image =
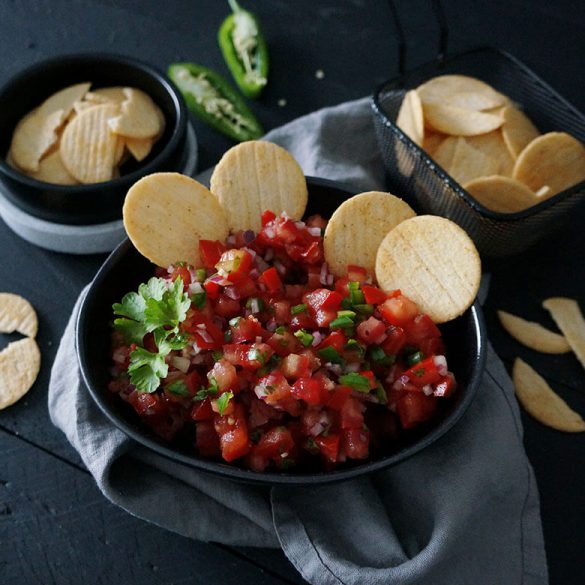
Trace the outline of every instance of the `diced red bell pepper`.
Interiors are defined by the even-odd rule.
[[[343,297],[336,291],[321,288],[304,295],[305,302],[308,306],[310,314],[314,319],[319,327],[327,327],[331,321],[336,318],[336,314],[340,307]]]
[[[339,331],[333,331],[332,333],[322,340],[317,349],[322,349],[326,347],[332,347],[340,353],[344,350],[344,347],[347,343],[347,337],[343,332],[338,330]]]
[[[221,287],[218,283],[208,280],[206,280],[203,285],[204,288],[209,299],[214,300],[218,299],[221,291]]]
[[[262,273],[258,279],[258,282],[264,284],[269,292],[274,293],[281,292],[283,288],[282,282],[278,273],[275,267],[271,267]]]
[[[226,250],[226,246],[219,241],[215,241],[202,239],[199,242],[199,253],[203,266],[208,269],[213,269],[219,260],[221,256]]]
[[[365,302],[369,304],[374,304],[376,305],[384,302],[388,298],[385,292],[377,287],[372,285],[362,284],[361,289],[364,295]]]

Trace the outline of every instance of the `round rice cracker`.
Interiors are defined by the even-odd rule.
[[[41,356],[37,343],[31,338],[25,338],[9,344],[0,354],[0,410],[6,408],[21,399],[30,389],[34,383],[40,370]]]
[[[411,90],[406,93],[397,116],[396,125],[414,142],[419,146],[422,146],[424,138],[424,120],[422,104],[420,98],[415,90]]]
[[[0,293],[0,333],[12,333],[16,331],[28,337],[35,338],[38,328],[38,320],[35,310],[28,300],[18,295],[11,293]]]
[[[118,137],[110,131],[108,121],[119,113],[119,107],[115,104],[102,104],[85,110],[78,114],[66,127],[62,134],[60,150],[62,161],[68,172],[79,182],[85,184],[90,184],[102,182],[112,179],[116,156],[118,152]]]
[[[458,136],[473,136],[490,132],[502,126],[503,120],[500,114],[487,113],[441,104],[423,103],[423,107],[425,118],[425,122],[432,130]]]
[[[585,146],[575,138],[566,133],[560,132],[551,132],[540,136],[531,141],[520,154],[516,161],[513,173],[514,178],[524,183],[534,191],[539,190],[544,184],[551,188],[551,195],[558,193],[580,182],[585,180]]]
[[[506,98],[484,82],[472,77],[461,75],[442,75],[432,79],[417,88],[418,93],[423,104],[442,104],[470,110],[487,110],[506,104]]]
[[[159,109],[149,95],[139,89],[133,88],[123,88],[123,92],[127,99],[120,105],[121,111],[120,115],[113,117],[109,120],[109,127],[113,133],[130,138],[146,139],[158,136],[161,131],[161,122]]]
[[[479,289],[481,274],[481,260],[473,242],[462,228],[449,220],[441,217],[426,215],[405,220],[389,232],[380,245],[376,258],[376,276],[379,286],[384,290],[399,289],[416,303],[421,311],[429,315],[434,322],[441,323],[449,321],[463,314],[472,304]]]
[[[305,178],[301,167],[288,151],[273,143],[266,141],[248,141],[235,146],[225,153],[212,174],[210,188],[228,214],[229,228],[234,231],[250,229],[256,231],[261,230],[261,215],[266,209],[278,214],[285,212],[291,219],[298,220],[302,218],[307,204],[308,192]]]
[[[502,133],[505,144],[514,160],[516,160],[522,151],[529,143],[540,135],[540,133],[531,121],[524,113],[514,106],[511,105],[503,109],[501,114],[504,121],[502,127]]]
[[[365,268],[372,277],[375,272],[376,255],[380,244],[388,232],[401,222],[416,215],[409,205],[394,195],[382,192],[373,191],[359,194],[343,202],[333,214],[326,227],[324,238],[324,248],[325,258],[332,273],[338,276],[346,275],[348,265],[353,264]]]
[[[573,410],[567,404],[532,367],[519,358],[516,358],[513,368],[513,380],[517,397],[529,414],[543,424],[559,431],[576,433],[585,431],[585,422],[581,416]]]
[[[521,211],[541,202],[527,186],[512,178],[498,175],[491,175],[489,176],[481,177],[471,180],[463,185],[464,189],[483,206],[495,212],[502,213],[513,213]]]
[[[194,266],[200,266],[199,247],[199,239],[226,241],[228,234],[226,214],[216,198],[206,187],[189,177],[175,173],[156,173],[144,177],[132,186],[126,196],[123,208],[123,219],[126,232],[136,248],[141,254],[158,266],[165,267],[177,262],[184,261]]]

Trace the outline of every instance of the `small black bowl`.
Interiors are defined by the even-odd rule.
[[[63,56],[41,62],[21,72],[0,89],[0,181],[3,193],[13,204],[29,214],[55,223],[85,225],[103,223],[120,218],[124,198],[131,185],[144,175],[162,171],[179,171],[183,168],[187,133],[187,114],[183,98],[161,72],[135,59],[118,55],[89,53]],[[56,185],[35,180],[10,167],[5,160],[10,146],[13,132],[19,120],[53,93],[68,86],[85,81],[92,83],[92,89],[110,86],[130,86],[143,90],[154,100],[165,116],[166,126],[163,136],[156,142],[150,155],[140,163],[126,163],[119,178],[97,184],[68,186]]]
[[[77,351],[83,379],[96,404],[115,426],[141,444],[164,456],[198,470],[209,472],[227,479],[267,485],[319,485],[353,478],[387,468],[402,461],[436,441],[458,421],[474,398],[482,377],[486,352],[485,333],[481,311],[477,303],[459,318],[441,327],[448,352],[449,366],[458,380],[458,389],[453,399],[446,403],[439,418],[423,428],[405,435],[403,439],[392,447],[383,457],[334,471],[314,473],[259,473],[234,466],[201,458],[194,451],[166,443],[149,430],[126,403],[106,388],[110,378],[112,304],[153,275],[154,266],[137,252],[129,240],[125,240],[108,258],[94,279],[83,301],[77,322],[76,337]],[[336,182],[308,177],[309,197],[308,216],[317,212],[328,218],[342,201],[356,193]]]

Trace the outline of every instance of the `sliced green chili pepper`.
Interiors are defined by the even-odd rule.
[[[227,81],[213,70],[194,63],[177,63],[169,66],[168,75],[182,93],[190,110],[201,119],[217,130],[240,142],[256,139],[263,135],[264,131],[241,97],[236,92]]]
[[[267,82],[268,68],[268,54],[266,44],[257,18],[250,12],[241,8],[236,0],[227,0],[233,12],[228,16],[221,25],[218,36],[219,44],[225,60],[238,86],[244,95],[250,98],[258,98]]]

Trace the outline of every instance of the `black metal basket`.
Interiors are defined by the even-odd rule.
[[[414,206],[426,213],[444,216],[459,224],[472,237],[481,253],[488,257],[504,257],[522,252],[561,227],[571,215],[571,211],[585,198],[585,180],[541,203],[520,212],[504,214],[491,211],[478,202],[424,151],[396,126],[395,121],[405,93],[438,75],[458,73],[479,78],[518,103],[541,132],[565,131],[585,143],[585,116],[517,59],[504,51],[488,47],[475,49],[444,60],[447,33],[444,18],[439,18],[441,29],[441,45],[437,60],[419,67],[383,84],[375,93],[372,100],[377,137],[388,176],[389,190],[412,201]],[[402,41],[399,59],[402,70],[404,62],[404,44]],[[399,36],[404,40],[402,29],[398,20]]]

